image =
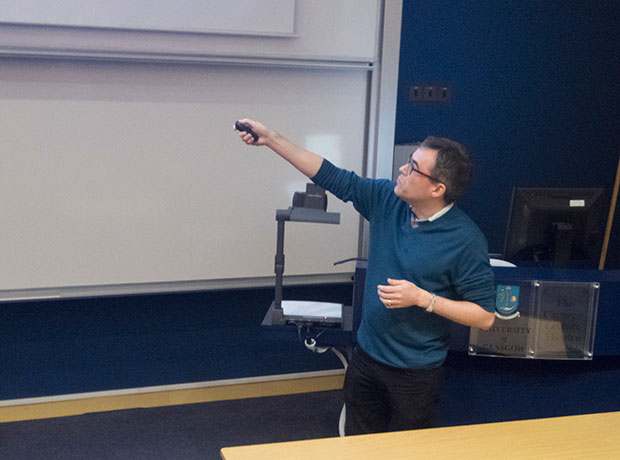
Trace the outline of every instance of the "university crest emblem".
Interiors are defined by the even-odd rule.
[[[496,293],[496,316],[501,319],[508,320],[516,318],[520,316],[518,309],[519,299],[519,294],[520,286],[498,285]]]

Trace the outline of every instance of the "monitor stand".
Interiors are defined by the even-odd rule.
[[[573,227],[571,224],[563,222],[554,222],[552,226],[553,228],[552,234],[553,242],[553,251],[552,262],[554,268],[568,268],[570,260],[573,235]]]

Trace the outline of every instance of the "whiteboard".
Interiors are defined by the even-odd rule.
[[[248,58],[270,58],[279,62],[283,59],[299,59],[317,61],[355,62],[367,68],[376,58],[378,24],[383,2],[379,0],[298,0],[294,1],[294,18],[291,24],[291,0],[247,0],[251,3],[273,3],[279,6],[263,10],[275,23],[257,32],[256,20],[246,24],[242,21],[251,15],[239,16],[237,12],[230,13],[231,4],[236,7],[240,2],[207,1],[220,16],[228,19],[208,33],[198,33],[190,9],[178,8],[175,2],[162,0],[155,2],[145,0],[119,1],[120,5],[144,4],[141,29],[132,30],[120,27],[124,20],[123,7],[118,11],[105,6],[113,16],[100,20],[110,28],[92,27],[94,17],[86,11],[83,17],[68,19],[69,5],[78,0],[61,0],[50,2],[43,0],[9,0],[16,12],[4,8],[4,2],[0,2],[0,55],[19,56],[93,58],[97,59],[164,60],[192,62],[220,58],[233,59],[242,57],[246,63]],[[164,18],[147,16],[161,9],[174,10],[178,16],[166,20],[174,23],[167,26],[161,24]],[[202,8],[206,0],[183,0],[194,8]],[[247,34],[231,35],[229,29],[235,30],[247,27]],[[161,31],[161,27],[173,27],[176,31]],[[389,6],[400,4],[395,0],[389,0]],[[59,25],[73,20],[71,27]],[[253,16],[263,22],[269,22],[261,16]],[[294,34],[279,32],[290,31],[292,26]]]
[[[253,116],[341,166],[362,173],[369,72],[354,70],[244,67],[215,65],[179,66],[156,64],[4,59],[0,71],[2,150],[0,157],[0,260],[0,276],[2,291],[70,286],[112,285],[273,276],[276,232],[275,210],[290,206],[294,192],[305,190],[306,178],[266,148],[249,147],[241,143],[231,127],[237,118]],[[351,271],[346,265],[334,269],[332,262],[357,255],[359,217],[352,207],[331,197],[328,210],[342,213],[340,226],[289,222],[286,229],[286,275],[327,274]]]
[[[2,7],[0,11],[0,23],[95,28],[128,29],[142,30],[255,35],[294,35],[295,0],[236,0],[232,2],[223,2],[219,0],[133,0],[56,0],[49,2],[38,0],[2,0]]]
[[[321,154],[340,166],[375,178],[382,158],[392,158],[400,22],[402,4],[397,0],[296,0],[293,36],[259,36],[110,29],[0,23],[0,131],[2,138],[0,161],[0,212],[4,220],[0,232],[0,301],[272,285],[276,237],[275,211],[290,207],[293,193],[305,190],[306,178],[267,149],[244,146],[231,128],[236,119],[247,116],[258,119],[303,146]],[[285,235],[285,277],[300,283],[349,280],[351,264],[332,266],[336,261],[364,254],[365,230],[352,206],[330,196],[328,211],[342,213],[340,225],[287,223]]]

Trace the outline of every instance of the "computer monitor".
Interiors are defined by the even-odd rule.
[[[604,190],[600,188],[520,188],[516,187],[513,191],[504,248],[504,258],[518,265],[564,268],[596,268],[600,257],[604,232]]]

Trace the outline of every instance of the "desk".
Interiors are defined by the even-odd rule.
[[[456,458],[460,460],[509,460],[614,459],[620,459],[620,412],[605,413],[542,419],[440,428],[368,435],[225,448],[221,449],[222,460],[366,460],[408,460],[415,459],[452,460]]]

